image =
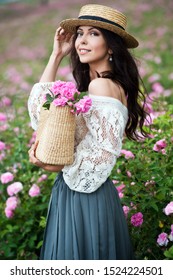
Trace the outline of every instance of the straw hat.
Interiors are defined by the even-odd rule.
[[[67,19],[60,22],[60,25],[62,28],[70,33],[75,33],[76,29],[77,26],[81,26],[84,25],[97,27],[109,30],[123,38],[125,43],[128,48],[136,48],[138,45],[138,41],[132,36],[125,31],[127,22],[126,16],[117,10],[111,8],[106,6],[95,4],[90,4],[83,6],[80,11],[78,18]]]

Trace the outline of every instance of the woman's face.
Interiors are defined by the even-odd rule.
[[[81,63],[88,63],[91,67],[91,65],[95,65],[107,63],[109,58],[108,49],[106,42],[101,32],[101,31],[94,27],[90,26],[79,26],[77,30],[77,37],[75,43],[75,47]]]

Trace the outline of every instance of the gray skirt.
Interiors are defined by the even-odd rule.
[[[64,181],[62,173],[60,171],[56,179],[53,187],[47,215],[47,222],[44,234],[43,245],[41,251],[40,259],[45,260],[127,260],[134,259],[126,221],[117,190],[109,178],[99,189],[92,193],[82,193],[71,190]]]

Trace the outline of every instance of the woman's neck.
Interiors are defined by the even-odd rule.
[[[98,77],[98,75],[102,75],[100,74],[107,71],[111,71],[111,68],[109,64],[105,64],[104,62],[104,65],[89,65],[90,71],[89,70],[90,75],[90,79],[92,80]]]

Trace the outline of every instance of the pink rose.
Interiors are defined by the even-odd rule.
[[[163,232],[164,233],[159,234],[157,240],[157,244],[158,242],[159,246],[167,246],[167,245],[169,241],[167,237],[168,235],[167,234]]]
[[[29,195],[32,197],[38,196],[40,194],[40,190],[39,186],[38,186],[35,184],[33,184],[29,191]]]
[[[153,150],[158,152],[165,148],[167,145],[165,139],[160,139],[162,140],[157,141],[154,146],[153,149]]]
[[[125,187],[125,186],[126,185],[122,184],[116,187],[116,188],[118,192],[122,192]]]
[[[173,213],[173,201],[171,201],[171,202],[167,204],[167,205],[164,209],[164,213],[167,215],[169,215]]]
[[[169,237],[169,240],[172,241],[173,241],[173,231],[171,231],[171,232],[168,237]]]
[[[0,151],[2,151],[6,149],[6,146],[4,142],[0,141]]]
[[[38,182],[41,182],[47,180],[47,176],[48,177],[46,174],[42,174],[38,179]]]
[[[1,101],[3,106],[11,106],[12,103],[10,98],[6,97],[3,97]]]
[[[92,101],[90,97],[86,96],[83,97],[83,98],[78,101],[75,105],[77,114],[81,113],[85,113],[88,112],[88,111],[90,108],[92,104]]]
[[[127,176],[130,178],[132,177],[132,175],[130,171],[126,171]]]
[[[133,153],[131,151],[125,150],[121,150],[121,154],[124,154],[126,159],[133,158],[135,157]]]
[[[61,98],[57,98],[53,100],[53,104],[56,106],[65,106],[67,104],[68,100],[66,97],[59,97]]]
[[[7,121],[7,116],[3,113],[0,112],[0,122],[4,122]]]
[[[152,86],[152,88],[156,93],[160,94],[164,92],[164,88],[163,87],[159,82],[155,82]]]
[[[7,189],[7,193],[11,196],[15,195],[16,194],[22,190],[23,188],[23,187],[22,183],[18,182],[14,182],[14,183],[8,186]]]
[[[138,227],[142,225],[143,221],[143,214],[140,212],[137,213],[133,215],[132,215],[131,219],[131,223],[133,226]]]
[[[126,217],[127,217],[128,214],[130,210],[131,209],[127,206],[123,206],[123,210]]]
[[[51,91],[55,96],[60,93],[61,87],[66,83],[63,81],[57,80],[59,81],[55,81],[52,86],[50,90],[51,90]]]
[[[7,218],[12,218],[14,214],[14,213],[10,208],[6,207],[5,210],[5,214]]]
[[[7,173],[3,173],[0,178],[2,184],[6,184],[7,183],[13,181],[14,177],[14,175],[10,172],[5,172]]]
[[[15,210],[17,208],[18,202],[18,198],[15,196],[11,196],[13,197],[9,197],[6,201],[6,204],[7,208],[11,210]]]

